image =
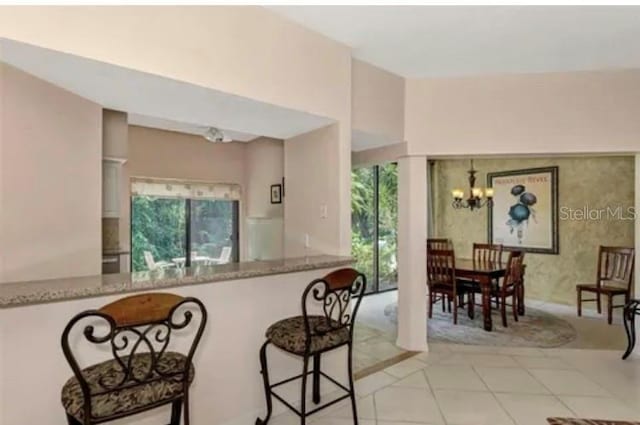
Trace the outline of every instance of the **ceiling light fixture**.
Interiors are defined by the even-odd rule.
[[[210,142],[215,143],[228,143],[232,141],[232,139],[226,136],[223,131],[217,128],[213,127],[208,127],[203,134],[203,137]]]
[[[475,175],[478,171],[473,168],[473,160],[470,160],[471,165],[469,170],[467,171],[469,175],[468,179],[470,188],[469,189],[469,198],[464,199],[465,194],[463,190],[459,189],[454,189],[452,192],[453,200],[452,205],[455,209],[466,208],[470,209],[472,211],[475,209],[479,209],[486,205],[490,206],[493,205],[494,188],[486,188],[483,192],[483,189],[475,187],[475,183],[476,179]],[[483,201],[483,195],[486,195],[486,199]]]

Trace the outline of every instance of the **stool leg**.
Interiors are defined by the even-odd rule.
[[[67,415],[67,421],[69,425],[82,425],[82,423],[80,422],[72,416],[68,414]]]
[[[187,385],[184,391],[183,402],[184,425],[190,425],[190,418],[189,397],[189,392],[188,385]]]
[[[272,398],[270,385],[269,380],[268,372],[266,351],[269,341],[266,341],[261,348],[260,353],[261,374],[262,374],[265,393],[267,409],[267,413],[264,419],[257,418],[255,424],[258,425],[266,425],[271,417],[272,411]]]
[[[320,365],[321,355],[322,354],[318,353],[313,355],[313,401],[315,404],[319,404],[321,400],[320,391]]]
[[[300,414],[301,425],[305,425],[306,421],[306,395],[307,377],[308,371],[309,355],[305,354],[303,360],[303,370],[301,390],[301,407],[300,411],[301,415]]]
[[[638,304],[637,302],[633,302],[624,306],[623,315],[623,319],[625,330],[627,335],[628,345],[626,350],[622,358],[623,360],[629,357],[629,356],[633,351],[635,346],[636,340],[635,322],[636,310]]]
[[[182,408],[183,401],[184,400],[180,399],[173,402],[172,401],[171,416],[171,420],[170,425],[180,425],[180,420]]]
[[[352,356],[353,358],[352,349],[352,343],[348,343],[348,375],[349,381],[350,395],[352,410],[353,421],[354,425],[358,425],[358,419],[356,403],[355,394],[354,382],[353,377],[353,373]]]

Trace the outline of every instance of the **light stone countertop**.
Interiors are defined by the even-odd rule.
[[[210,283],[280,274],[348,266],[353,263],[352,257],[321,255],[277,260],[243,262],[212,266],[199,266],[183,269],[169,269],[150,272],[142,272],[115,274],[9,283],[0,283],[0,309],[75,299],[107,295]]]

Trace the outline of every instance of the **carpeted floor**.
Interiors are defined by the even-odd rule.
[[[504,346],[550,348],[560,347],[570,342],[576,338],[577,332],[570,323],[558,317],[531,307],[527,308],[526,315],[520,317],[518,322],[514,321],[512,316],[508,315],[508,327],[502,327],[500,313],[493,310],[494,331],[486,332],[483,328],[482,314],[477,312],[473,320],[467,316],[466,311],[460,310],[458,317],[458,324],[454,326],[451,313],[443,313],[439,307],[434,310],[433,319],[428,321],[428,335],[429,341],[434,342],[462,344]],[[397,302],[385,306],[384,313],[390,322],[397,323]]]

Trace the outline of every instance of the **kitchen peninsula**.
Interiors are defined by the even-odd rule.
[[[206,306],[209,316],[203,339],[195,360],[198,370],[193,393],[192,412],[194,423],[251,423],[262,411],[264,404],[258,360],[258,350],[264,339],[264,333],[269,324],[285,317],[300,314],[300,297],[307,283],[337,268],[348,266],[353,262],[350,257],[330,256],[314,256],[278,260],[234,263],[220,265],[127,274],[119,274],[0,284],[0,392],[4,407],[0,417],[0,424],[19,423],[63,423],[64,412],[60,402],[60,389],[72,373],[63,356],[60,346],[60,336],[65,326],[74,315],[84,310],[98,308],[129,293],[152,292],[168,292],[199,298]],[[272,356],[274,376],[299,374],[299,364],[286,355],[274,352]],[[343,352],[339,351],[322,360],[329,371],[345,377]],[[138,424],[159,423],[169,414],[161,409],[156,413],[136,418]],[[95,349],[87,351],[81,362],[86,365],[101,360],[101,354]],[[324,391],[332,390],[327,384]]]

